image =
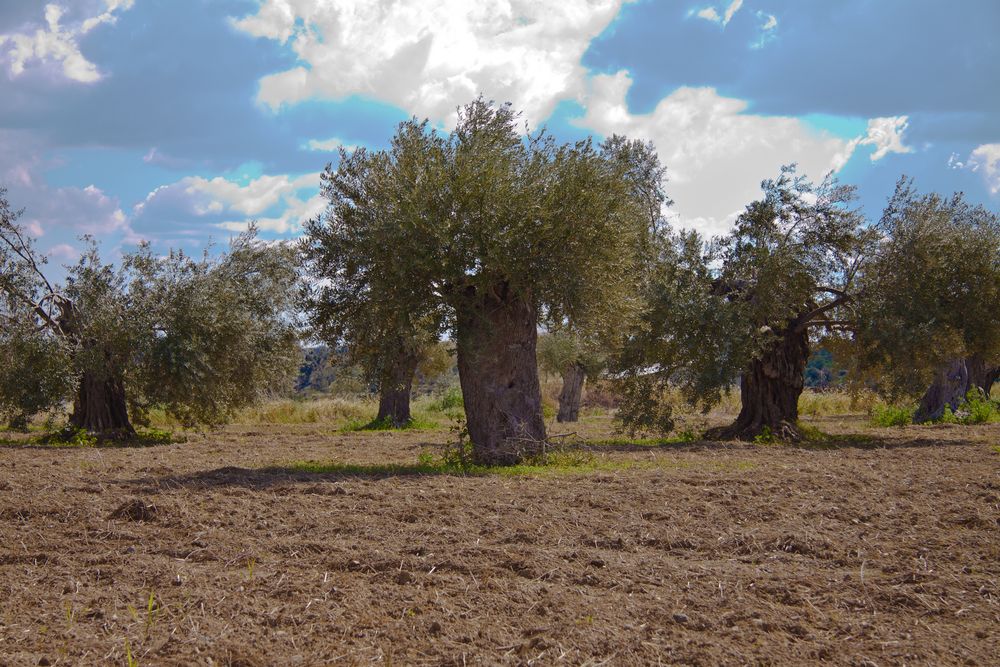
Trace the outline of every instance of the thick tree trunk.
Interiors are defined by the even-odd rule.
[[[804,373],[809,354],[807,330],[792,329],[781,332],[778,341],[758,359],[754,360],[747,371],[741,376],[741,412],[732,425],[710,431],[705,437],[717,439],[751,439],[767,431],[775,437],[787,440],[794,440],[801,437],[797,428],[798,414],[798,401],[804,386]]]
[[[557,415],[557,421],[561,423],[578,421],[582,392],[586,378],[585,368],[578,363],[573,363],[562,375],[563,383],[559,398],[559,409]]]
[[[467,301],[458,309],[457,330],[457,361],[473,455],[477,463],[493,465],[513,464],[543,451],[546,438],[536,360],[537,318],[535,306],[510,293],[505,285],[494,292],[499,296],[466,295]]]
[[[109,439],[124,439],[134,437],[136,433],[128,417],[124,382],[119,378],[103,378],[88,372],[82,375],[70,420],[70,425]]]
[[[986,375],[985,380],[982,386],[985,396],[990,397],[993,386],[998,382],[1000,382],[1000,366],[990,368]]]
[[[934,380],[923,396],[914,417],[914,423],[920,423],[942,419],[946,406],[954,411],[963,404],[969,391],[978,389],[988,397],[993,384],[1000,373],[1000,369],[989,366],[983,359],[977,356],[965,358],[956,358],[938,370]]]
[[[976,389],[980,390],[985,397],[989,397],[994,383],[1000,378],[1000,367],[991,366],[985,359],[977,355],[965,359],[967,371],[969,376],[969,390]]]
[[[381,424],[390,424],[395,428],[401,428],[409,424],[412,419],[410,407],[413,380],[419,360],[418,356],[407,351],[402,345],[398,354],[389,364],[383,376],[380,386],[379,408],[376,421]]]

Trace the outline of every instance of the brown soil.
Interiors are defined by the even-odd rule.
[[[308,474],[287,468],[292,461],[415,462],[420,451],[448,441],[448,432],[342,434],[314,426],[234,427],[176,444],[133,449],[0,448],[0,663],[5,665],[126,664],[126,650],[139,665],[490,664],[798,664],[820,662],[857,665],[996,664],[1000,651],[1000,520],[1000,426],[873,429],[832,419],[813,423],[826,430],[862,432],[870,439],[824,448],[697,443],[664,447],[601,446],[601,461],[641,461],[646,466],[578,474],[467,477],[447,475]],[[590,420],[585,435],[610,432],[605,420]]]

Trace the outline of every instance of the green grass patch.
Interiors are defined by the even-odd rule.
[[[371,477],[421,475],[489,476],[513,477],[530,476],[586,475],[595,473],[634,470],[680,469],[707,469],[723,472],[741,471],[753,468],[754,464],[747,461],[716,462],[683,462],[664,460],[613,460],[582,451],[570,450],[549,453],[522,464],[507,466],[490,466],[459,462],[449,455],[436,456],[429,452],[424,452],[416,463],[358,464],[351,463],[310,461],[293,463],[279,467],[308,473]]]
[[[144,447],[169,444],[186,441],[183,437],[178,438],[173,433],[155,428],[143,429],[138,429],[135,437],[123,439],[102,439],[84,430],[67,427],[58,431],[50,432],[42,435],[21,440],[4,440],[3,444],[31,447],[72,448],[121,448]]]

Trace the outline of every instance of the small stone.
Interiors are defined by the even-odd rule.
[[[50,660],[46,657],[41,657],[43,658],[40,658],[37,664],[43,667],[51,665],[51,664]]]
[[[436,635],[441,633],[442,629],[441,625],[438,621],[434,621],[429,625],[428,630],[429,632]]]
[[[673,619],[676,623],[683,624],[687,623],[689,621],[689,617],[682,613],[673,613]]]
[[[605,567],[606,565],[605,561],[599,558],[591,560],[589,564],[594,567],[601,568]]]

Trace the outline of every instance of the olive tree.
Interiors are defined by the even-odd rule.
[[[866,264],[861,283],[863,298],[858,300],[857,359],[864,378],[893,397],[922,397],[915,418],[918,422],[941,418],[946,406],[956,409],[971,389],[988,394],[1000,371],[1000,216],[980,206],[972,206],[960,193],[947,198],[937,194],[918,194],[911,180],[901,178],[877,226],[883,240]]]
[[[62,285],[48,279],[44,262],[18,221],[20,211],[13,210],[0,190],[0,354],[18,361],[0,368],[0,401],[7,411],[25,416],[72,401],[71,425],[112,439],[134,436],[133,420],[142,423],[150,407],[159,406],[186,425],[222,423],[238,409],[291,378],[298,360],[295,328],[290,315],[297,282],[295,255],[283,247],[259,243],[253,230],[236,238],[222,257],[195,259],[177,251],[158,258],[147,245],[125,256],[117,267],[104,262],[92,240]]]
[[[588,377],[592,378],[598,375],[607,364],[608,347],[600,340],[583,332],[568,329],[552,331],[540,337],[538,345],[538,359],[542,370],[561,376],[562,384],[559,396],[559,407],[556,418],[559,423],[578,421],[583,389]]]
[[[445,313],[441,303],[407,273],[407,264],[399,262],[400,249],[393,247],[396,235],[409,225],[419,225],[429,203],[442,194],[434,190],[443,184],[441,177],[428,172],[433,169],[433,160],[440,159],[441,141],[428,130],[426,123],[402,124],[388,151],[370,152],[362,147],[350,153],[341,148],[339,166],[335,171],[330,164],[322,175],[322,193],[330,203],[324,215],[307,223],[302,247],[311,281],[305,292],[305,306],[314,335],[333,347],[345,347],[351,362],[359,364],[368,380],[379,388],[379,407],[376,421],[401,428],[411,421],[410,401],[415,373],[442,333]]]
[[[778,178],[762,182],[763,197],[747,205],[731,232],[705,248],[697,234],[681,234],[662,247],[647,285],[647,309],[623,356],[625,384],[622,419],[629,428],[670,428],[673,424],[669,403],[663,404],[658,398],[666,389],[677,388],[688,401],[709,409],[738,377],[742,408],[735,422],[708,435],[720,438],[751,438],[766,431],[785,438],[797,438],[798,400],[804,386],[804,371],[809,357],[811,341],[819,330],[837,330],[850,325],[842,316],[852,303],[854,283],[871,236],[864,228],[862,217],[850,207],[855,192],[830,178],[817,185],[797,173],[794,165],[782,168]]]
[[[388,151],[343,153],[339,167],[325,174],[330,210],[324,221],[309,227],[308,242],[338,257],[315,277],[344,285],[342,315],[368,328],[367,319],[396,333],[433,331],[438,324],[449,331],[456,345],[457,363],[474,457],[481,463],[513,463],[542,449],[545,437],[536,355],[537,330],[541,321],[605,322],[623,318],[636,309],[637,268],[646,243],[660,218],[663,174],[651,146],[614,137],[597,147],[589,140],[570,145],[557,144],[546,132],[522,133],[514,110],[479,99],[460,109],[456,128],[445,136],[416,121],[401,124]]]

